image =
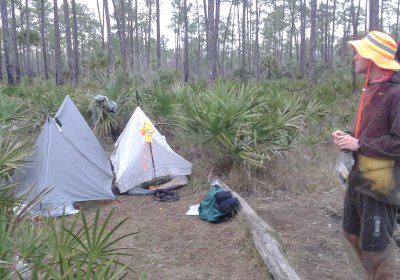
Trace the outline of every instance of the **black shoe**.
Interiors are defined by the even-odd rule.
[[[162,202],[170,202],[179,200],[179,194],[175,192],[163,190],[156,190],[154,194],[154,200]]]

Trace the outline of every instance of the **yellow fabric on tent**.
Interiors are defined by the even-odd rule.
[[[154,132],[154,128],[153,127],[149,122],[145,121],[143,125],[140,130],[141,133],[144,137],[144,141],[149,143],[153,142],[153,138],[152,136]]]

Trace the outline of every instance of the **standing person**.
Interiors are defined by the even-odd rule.
[[[354,164],[347,179],[347,188],[344,200],[343,227],[345,236],[355,250],[371,279],[382,280],[396,279],[396,246],[392,236],[396,223],[396,208],[400,203],[400,71],[400,65],[396,60],[397,44],[389,35],[377,31],[372,31],[363,39],[348,42],[357,51],[354,57],[356,74],[366,74],[353,132],[345,132],[338,130],[332,133],[333,141],[337,148],[343,151],[352,151],[354,159]]]

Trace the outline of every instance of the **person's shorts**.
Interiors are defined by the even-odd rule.
[[[343,222],[343,228],[345,232],[358,236],[360,242],[361,250],[368,251],[383,251],[389,243],[393,243],[393,233],[396,222],[396,216],[397,206],[380,202],[367,195],[356,192],[352,187],[348,187],[346,193],[344,201]]]

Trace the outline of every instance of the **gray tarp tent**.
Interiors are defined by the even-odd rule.
[[[35,144],[34,155],[31,162],[27,162],[17,176],[17,195],[27,195],[28,202],[48,186],[53,188],[43,199],[39,210],[50,211],[51,215],[56,216],[62,213],[64,207],[70,207],[74,202],[91,200],[116,199],[111,191],[112,181],[112,174],[110,162],[99,142],[69,96],[66,96],[54,118],[48,118]]]

